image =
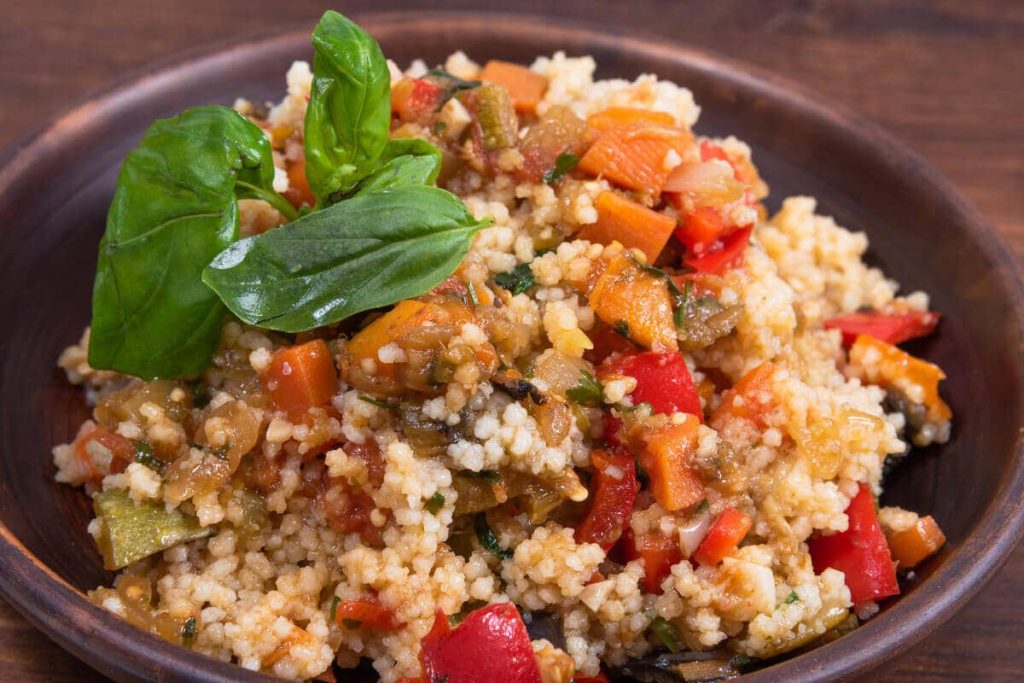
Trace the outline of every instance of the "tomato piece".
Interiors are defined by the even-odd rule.
[[[776,367],[769,361],[758,366],[739,379],[733,386],[724,393],[722,400],[711,417],[711,423],[719,427],[724,418],[749,420],[762,429],[766,426],[764,416],[774,408],[774,398],[772,392],[774,374]]]
[[[458,627],[450,630],[447,617],[438,609],[432,629],[421,641],[420,659],[424,677],[430,681],[446,681],[452,683],[500,682],[505,683],[540,683],[542,679],[525,624],[515,606],[509,602],[486,606],[472,611]]]
[[[599,369],[599,375],[604,376],[615,374],[633,377],[636,381],[636,387],[630,395],[634,404],[647,403],[651,405],[654,412],[669,414],[680,412],[693,414],[703,421],[703,412],[696,388],[683,356],[677,352],[658,352],[648,351],[612,358]]]
[[[400,120],[407,122],[416,122],[436,110],[443,92],[442,88],[423,79],[404,78],[393,85],[391,92],[391,108]]]
[[[735,550],[751,528],[752,520],[749,515],[733,508],[726,508],[714,521],[705,537],[694,553],[694,559],[700,564],[706,566],[715,566]]]
[[[645,572],[643,583],[645,593],[653,594],[662,594],[661,583],[671,572],[671,567],[682,560],[682,553],[677,540],[660,534],[645,534],[638,537],[633,533],[632,529],[627,526],[622,539],[623,552],[625,561],[640,559],[644,560]]]
[[[700,273],[720,274],[727,270],[741,265],[744,251],[748,245],[753,229],[753,224],[736,230],[719,242],[721,246],[708,251],[698,256],[687,257],[683,260],[684,265]]]
[[[393,610],[381,604],[375,595],[370,597],[351,600],[344,600],[338,603],[335,614],[335,622],[340,626],[346,620],[359,622],[360,627],[380,631],[394,631],[401,627],[402,623],[397,620]]]
[[[846,511],[850,524],[846,531],[812,538],[808,543],[815,572],[819,574],[827,568],[833,568],[843,572],[854,603],[876,600],[900,593],[895,568],[887,543],[876,516],[873,496],[867,485],[861,483],[859,492],[850,503]]]
[[[109,473],[116,474],[122,472],[135,460],[136,452],[135,444],[129,439],[109,430],[97,426],[90,431],[78,435],[72,445],[76,457],[89,473],[89,478],[96,483],[101,483],[103,475],[95,465],[87,447],[89,443],[95,441],[111,452],[111,460],[109,464]]]
[[[698,256],[710,250],[725,231],[726,225],[720,213],[715,208],[708,206],[701,206],[684,216],[682,225],[677,227],[674,234],[684,244],[691,255]]]
[[[275,404],[281,409],[290,412],[301,412],[309,408],[322,405],[328,401],[338,388],[337,375],[333,358],[325,342],[318,339],[303,344],[281,349],[274,354],[267,372],[262,378],[263,387],[270,395]]]
[[[848,348],[855,342],[857,336],[864,334],[884,342],[895,345],[931,334],[939,322],[941,314],[929,311],[912,311],[903,313],[859,312],[844,314],[824,321],[824,328],[829,329],[839,329],[842,334],[843,345]]]
[[[574,534],[578,543],[597,543],[607,550],[619,539],[633,510],[639,487],[633,455],[623,451],[612,453],[602,450],[593,450],[591,457],[595,470],[591,483],[590,504],[584,517]]]

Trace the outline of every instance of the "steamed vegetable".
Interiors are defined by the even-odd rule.
[[[315,340],[304,344],[283,348],[274,353],[270,366],[263,378],[264,386],[277,406],[285,411],[300,412],[326,403],[338,388],[337,375],[332,356],[325,342],[321,340]]]
[[[636,536],[628,525],[622,537],[623,554],[625,560],[643,559],[645,573],[643,583],[645,593],[662,594],[661,582],[671,573],[671,567],[682,560],[682,552],[677,538],[656,532]]]
[[[598,216],[597,221],[583,226],[577,235],[578,239],[609,245],[612,241],[618,241],[626,247],[640,249],[650,264],[655,262],[675,229],[676,221],[670,216],[651,210],[615,192],[606,191],[599,194],[594,203]]]
[[[694,554],[694,559],[700,564],[706,566],[713,566],[719,563],[726,557],[733,552],[752,527],[752,518],[745,513],[732,508],[727,508],[720,513],[711,524],[707,534]]]
[[[699,475],[691,466],[690,462],[696,450],[700,420],[688,414],[684,421],[646,435],[644,447],[640,454],[641,464],[650,480],[650,492],[662,507],[671,512],[693,506],[705,498],[704,488]]]
[[[507,91],[516,111],[525,114],[530,114],[535,111],[549,85],[546,77],[518,64],[496,60],[492,60],[487,62],[479,75],[480,80],[503,86]]]
[[[579,168],[590,174],[603,177],[623,188],[659,195],[670,172],[666,167],[666,159],[673,151],[680,159],[685,154],[693,139],[691,134],[680,129],[654,125],[630,123],[626,125],[612,126],[601,133],[580,160]]]
[[[175,509],[168,511],[162,502],[145,502],[136,504],[125,490],[111,490],[97,494],[93,500],[94,510],[102,528],[97,543],[103,557],[105,568],[109,570],[121,569],[141,559],[183,543],[210,535],[215,528],[200,526],[198,520]]]
[[[340,600],[334,608],[334,619],[337,625],[343,625],[353,628],[362,628],[379,631],[394,631],[401,627],[402,623],[397,619],[393,610],[381,604],[375,596],[350,600]]]
[[[926,406],[928,419],[938,422],[949,420],[953,413],[941,397],[938,387],[940,381],[945,379],[945,374],[938,366],[915,357],[890,344],[862,333],[856,340],[849,351],[850,365],[866,382],[897,390],[908,395],[918,395],[921,399],[913,401]]]
[[[602,273],[597,279],[590,293],[590,303],[599,319],[614,329],[627,331],[630,340],[642,346],[658,351],[664,351],[677,348],[672,300],[664,278],[649,272],[628,256],[617,255],[610,260]]]
[[[837,329],[841,331],[844,346],[851,347],[859,335],[864,334],[889,344],[895,345],[931,334],[939,322],[940,314],[929,311],[910,311],[903,313],[884,313],[876,311],[860,311],[841,315],[824,321],[824,328],[829,329]]]
[[[577,543],[597,543],[607,550],[618,540],[627,524],[634,505],[639,488],[633,456],[624,452],[610,452],[595,449],[590,456],[595,469],[592,479],[588,510],[574,533]]]
[[[93,311],[89,357],[90,365],[147,378],[196,376],[206,368],[220,335],[225,309],[216,296],[199,279],[204,266],[238,237],[238,198],[263,198],[287,216],[296,215],[291,205],[271,188],[274,172],[269,141],[255,124],[231,109],[215,106],[194,109],[151,125],[139,146],[128,155],[123,165],[100,247],[93,293]]]
[[[901,570],[912,568],[928,557],[936,553],[944,545],[946,537],[932,516],[925,516],[917,519],[913,526],[900,531],[895,531],[887,534],[887,539],[893,559],[897,562]]]

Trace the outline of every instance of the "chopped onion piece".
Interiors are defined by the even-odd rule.
[[[681,549],[682,549],[686,557],[692,556],[699,546],[707,534],[712,520],[712,516],[707,510],[694,516],[684,525],[678,528]]]
[[[732,168],[728,163],[718,160],[679,165],[673,170],[664,183],[662,190],[666,192],[676,192],[689,194],[700,205],[720,206],[740,199],[743,195],[743,185],[735,180]]]

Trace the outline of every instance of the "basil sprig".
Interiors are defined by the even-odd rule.
[[[237,317],[253,325],[288,332],[298,332],[333,323],[359,312],[385,306],[429,291],[458,267],[468,250],[472,237],[485,223],[476,221],[457,197],[436,187],[410,185],[368,192],[307,215],[284,227],[239,241],[220,254],[204,272],[203,279]]]
[[[346,192],[371,173],[388,142],[391,112],[390,105],[390,73],[379,45],[363,30],[338,12],[326,11],[312,35],[314,50],[314,75],[305,121],[304,137],[306,172],[310,187],[320,204],[327,204],[337,200],[333,195]]]
[[[137,148],[128,154],[122,167],[100,246],[93,296],[89,362],[93,367],[118,371],[147,378],[192,376],[204,371],[218,341],[225,311],[216,294],[202,283],[200,275],[208,262],[238,237],[237,197],[259,197],[294,215],[294,210],[272,187],[274,171],[269,143],[263,132],[245,117],[226,107],[212,106],[189,110],[178,116],[153,123]]]

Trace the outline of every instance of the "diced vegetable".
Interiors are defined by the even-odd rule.
[[[580,160],[578,169],[595,176],[601,176],[623,188],[659,195],[670,172],[666,167],[666,159],[673,150],[681,159],[692,142],[692,135],[679,129],[647,125],[612,127],[601,133]]]
[[[647,208],[615,192],[606,191],[599,194],[594,203],[598,216],[597,222],[582,226],[576,238],[602,244],[609,244],[615,240],[627,247],[641,249],[649,263],[654,263],[660,254],[676,226],[676,221],[671,217]]]
[[[507,91],[516,111],[522,114],[530,114],[534,113],[548,86],[548,80],[545,76],[519,64],[495,60],[487,61],[479,76],[479,80],[504,86]]]
[[[727,508],[714,520],[706,536],[694,554],[694,559],[700,564],[706,566],[715,566],[735,550],[751,528],[752,520],[749,515],[733,508]]]
[[[399,302],[396,306],[355,335],[345,346],[346,364],[354,368],[361,368],[364,363],[372,363],[375,367],[372,382],[366,387],[362,381],[353,383],[361,389],[375,390],[388,395],[396,394],[400,388],[396,386],[397,364],[385,364],[379,362],[378,355],[380,348],[394,341],[402,331],[421,323],[424,319],[427,303],[411,299]],[[346,373],[346,380],[353,384],[350,373]]]
[[[667,113],[632,107],[610,107],[588,117],[587,123],[591,128],[602,132],[613,128],[637,126],[658,126],[668,128],[678,127],[674,117]]]
[[[403,122],[417,122],[422,121],[437,110],[443,94],[442,88],[426,80],[406,77],[400,80],[391,87],[391,110]]]
[[[671,653],[675,653],[679,652],[680,648],[678,633],[675,626],[660,616],[656,616],[651,622],[650,629],[652,633]]]
[[[393,610],[381,604],[376,596],[371,597],[340,601],[335,608],[335,621],[339,626],[346,625],[355,628],[363,628],[380,631],[394,631],[401,627],[402,623],[397,620]]]
[[[714,244],[725,231],[726,225],[719,211],[712,207],[706,206],[701,206],[684,216],[682,225],[675,229],[675,236],[684,244],[691,255],[698,256],[711,249]]]
[[[614,329],[623,320],[628,326],[629,336],[632,341],[644,347],[659,351],[675,350],[677,346],[672,301],[664,279],[650,274],[629,257],[619,255],[612,258],[596,281],[590,293],[590,303],[599,318]]]
[[[513,603],[506,602],[486,606],[473,611],[454,629],[450,628],[447,615],[438,610],[432,630],[421,640],[420,659],[423,675],[427,681],[453,683],[475,683],[479,681],[501,681],[505,683],[541,683],[541,676],[526,626]]]
[[[670,573],[671,567],[682,560],[683,556],[677,539],[657,533],[644,534],[638,537],[634,535],[631,529],[627,526],[622,538],[625,557],[626,560],[643,559],[645,568],[645,575],[643,580],[644,592],[657,595],[662,593],[661,583]]]
[[[287,172],[289,183],[288,190],[284,193],[284,197],[296,208],[300,208],[304,205],[311,206],[315,206],[316,200],[309,185],[305,169],[306,163],[303,158],[302,160],[292,161],[287,161]]]
[[[700,273],[720,274],[731,268],[738,267],[742,262],[744,252],[748,245],[753,229],[752,225],[736,230],[721,240],[720,247],[707,251],[699,256],[686,257],[683,262],[686,266]]]
[[[946,537],[932,516],[920,517],[911,528],[891,533],[887,537],[888,543],[893,559],[897,562],[900,569],[912,568],[928,557],[936,553],[944,545]]]
[[[556,165],[561,157],[561,176],[576,166],[590,139],[590,131],[585,122],[566,106],[557,105],[549,108],[540,119],[529,127],[520,144],[520,150],[523,156],[523,164],[519,172],[523,180],[553,184],[558,181]]]
[[[566,390],[566,397],[571,401],[579,405],[596,406],[601,404],[603,393],[603,387],[593,374],[586,370],[580,370],[579,379],[576,385]]]
[[[711,423],[719,427],[724,419],[745,419],[753,422],[762,429],[765,425],[764,417],[773,407],[772,383],[776,367],[770,363],[763,363],[746,374],[724,393],[722,400],[712,416]]]
[[[478,540],[482,547],[500,560],[510,559],[513,555],[513,551],[502,547],[497,537],[489,525],[485,513],[480,513],[475,517],[474,524],[474,528]]]
[[[283,410],[291,412],[303,411],[326,403],[338,388],[337,374],[333,357],[324,341],[319,339],[299,345],[282,349],[274,353],[269,369],[262,379],[265,388],[277,406]]]
[[[738,156],[730,156],[722,146],[706,139],[701,141],[699,146],[702,161],[708,161],[712,159],[717,159],[729,163],[733,170],[735,179],[748,185],[754,185],[759,179],[757,170],[749,160]]]
[[[592,363],[599,364],[613,353],[625,353],[636,350],[636,346],[632,344],[626,336],[622,335],[620,331],[599,321],[587,334],[593,344],[593,348],[584,353],[584,358]]]
[[[90,428],[84,426],[77,436],[72,445],[73,450],[78,461],[88,475],[88,479],[94,483],[99,484],[103,477],[103,472],[99,469],[91,452],[92,448],[90,444],[94,442],[110,452],[108,471],[112,473],[122,472],[136,457],[136,446],[132,441],[112,431],[96,426]],[[93,425],[90,421],[86,425]]]
[[[825,568],[834,568],[844,573],[846,583],[854,603],[877,600],[900,593],[895,569],[886,540],[878,522],[874,505],[874,497],[866,484],[861,484],[859,492],[852,500],[846,511],[850,525],[846,531],[812,538],[808,543],[815,572],[820,574]]]
[[[718,207],[737,201],[744,196],[744,186],[735,180],[732,168],[727,164],[715,161],[706,161],[682,164],[673,169],[663,182],[662,191],[666,193],[678,193],[686,196],[688,201],[683,201],[683,197],[668,197],[677,208],[691,203],[700,206]]]
[[[632,377],[636,380],[636,386],[630,395],[634,404],[647,403],[651,405],[654,412],[669,414],[680,412],[692,414],[701,422],[703,414],[699,396],[683,356],[677,352],[655,352],[651,351],[622,356],[609,361],[600,368],[599,375],[603,377],[614,374]]]
[[[213,527],[202,528],[196,518],[188,516],[176,509],[167,510],[162,501],[136,504],[125,490],[111,490],[97,494],[93,500],[94,511],[101,525],[101,530],[97,542],[107,570],[119,570],[141,559],[183,543],[210,535],[214,531]]]
[[[639,488],[633,456],[626,452],[613,452],[595,450],[590,454],[595,471],[591,480],[590,502],[587,512],[574,534],[578,543],[597,543],[607,550],[619,539],[632,511]]]
[[[849,351],[850,366],[867,382],[897,389],[917,403],[922,403],[928,410],[928,418],[935,421],[948,421],[952,416],[952,411],[939,395],[938,384],[946,375],[938,366],[912,356],[892,345],[862,333],[856,340]]]
[[[646,435],[644,448],[640,455],[641,464],[650,479],[650,490],[656,501],[668,511],[676,511],[699,503],[705,496],[703,484],[698,473],[691,467],[690,462],[696,449],[699,420],[689,414],[681,424],[673,424],[662,430]]]
[[[940,320],[940,313],[928,311],[911,311],[903,313],[855,312],[841,315],[824,321],[824,328],[829,329],[837,329],[841,331],[844,346],[850,347],[859,335],[864,334],[889,344],[895,345],[931,334]]]
[[[480,138],[484,150],[491,151],[515,146],[518,140],[518,119],[508,92],[503,86],[485,82],[480,87],[468,92],[464,97],[468,107],[473,114],[479,128]]]

